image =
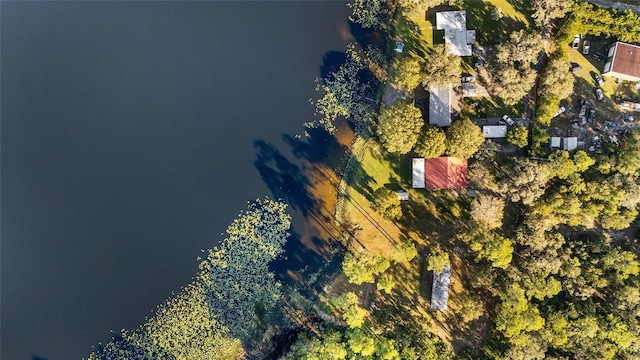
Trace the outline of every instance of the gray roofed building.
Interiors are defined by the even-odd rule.
[[[425,158],[412,158],[412,188],[425,188]]]
[[[484,136],[486,138],[505,138],[507,135],[507,126],[505,125],[488,125],[482,127]]]
[[[463,90],[463,97],[477,97],[479,96],[478,87],[476,83],[468,82],[466,82],[462,84]]]
[[[452,92],[451,84],[446,85],[434,85],[430,86],[429,109],[429,122],[430,124],[442,127],[450,126],[452,121],[451,118],[451,90]]]
[[[563,139],[563,150],[571,151],[576,149],[578,145],[578,142],[577,137],[567,137]]]
[[[431,300],[431,307],[434,309],[443,311],[448,309],[449,288],[450,284],[451,273],[451,269],[450,265],[446,265],[441,273],[438,274],[434,273],[433,278],[433,282]]]
[[[476,35],[475,30],[467,30],[466,19],[466,11],[448,11],[436,13],[436,30],[444,30],[445,34],[444,35],[445,42],[448,46],[450,53],[459,56],[472,56],[472,45],[470,45],[476,41]]]

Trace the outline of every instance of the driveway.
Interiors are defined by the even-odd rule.
[[[592,3],[601,7],[618,9],[619,10],[624,10],[628,9],[632,10],[635,14],[640,14],[640,2],[636,5],[632,5],[618,2],[609,0],[588,0],[588,2]]]

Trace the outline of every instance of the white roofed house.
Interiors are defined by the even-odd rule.
[[[445,12],[440,12],[436,13],[436,30],[444,30],[444,39],[451,54],[462,56],[472,56],[472,45],[476,40],[476,35],[475,30],[467,30],[466,17],[466,11],[449,11]]]

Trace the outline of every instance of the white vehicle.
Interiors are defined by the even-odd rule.
[[[474,76],[470,75],[466,76],[462,76],[462,82],[467,83],[472,82],[476,81],[475,80]]]
[[[601,76],[600,76],[596,74],[595,77],[594,75],[596,81],[599,86],[602,86],[604,82],[604,81]]]
[[[596,95],[598,100],[602,100],[604,99],[604,95],[602,89],[598,88],[597,88],[595,92],[596,92]]]
[[[580,43],[581,35],[577,34],[579,35],[575,35],[572,45],[572,48],[577,50],[579,47]]]
[[[566,108],[563,106],[561,106],[557,112],[553,115],[553,119],[554,118],[558,116],[566,111]]]
[[[515,122],[507,115],[504,115],[502,119],[510,126],[514,125]]]
[[[583,43],[583,49],[582,53],[585,55],[589,54],[590,48],[590,42],[589,40],[585,40]]]

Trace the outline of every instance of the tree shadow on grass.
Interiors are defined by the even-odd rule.
[[[531,2],[527,0],[507,0],[507,2],[511,4],[514,8],[514,9],[522,14],[527,18],[530,23],[532,28],[534,26],[534,22],[532,16],[533,12],[531,8]]]
[[[596,119],[607,120],[616,120],[618,113],[617,107],[612,98],[606,97],[601,101],[597,100],[597,97],[595,91],[597,87],[594,83],[592,79],[588,80],[582,77],[576,77],[574,84],[574,89],[573,94],[579,94],[589,103],[595,106],[596,110]]]
[[[373,202],[373,195],[374,191],[370,184],[374,180],[366,171],[363,167],[361,161],[353,161],[351,167],[352,165],[353,178],[350,182],[351,187],[367,199],[368,201]]]
[[[418,25],[407,17],[399,17],[395,22],[396,35],[397,39],[391,39],[394,40],[402,40],[404,44],[404,53],[417,55],[416,56],[422,58],[426,55],[426,48],[423,39],[421,38]],[[390,44],[395,48],[395,41],[390,41]]]
[[[467,15],[467,28],[476,30],[476,38],[479,43],[483,44],[497,44],[508,38],[511,33],[517,30],[526,28],[526,24],[522,21],[505,16],[496,21],[491,18],[491,13],[495,6],[489,3],[482,1],[470,1],[466,9]]]

